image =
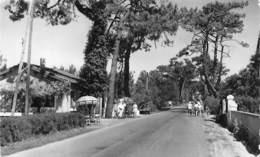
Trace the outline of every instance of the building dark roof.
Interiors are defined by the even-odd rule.
[[[31,73],[30,71],[31,76],[32,76],[48,81],[56,81],[65,82],[67,81],[73,84],[77,84],[86,85],[84,80],[75,75],[69,73],[61,70],[44,67],[39,66],[37,65],[31,64]],[[19,64],[15,65],[2,72],[0,72],[0,81],[6,78],[11,75],[17,75]],[[26,67],[26,63],[24,63],[23,67]]]

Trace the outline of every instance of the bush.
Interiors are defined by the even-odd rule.
[[[208,106],[211,113],[214,114],[218,114],[220,109],[220,100],[216,98],[210,96],[206,98],[205,101],[205,106]]]
[[[260,113],[259,109],[260,101],[259,99],[255,99],[249,96],[238,96],[237,98],[236,96],[236,101],[238,104],[238,110],[247,112],[256,113]]]
[[[6,144],[11,143],[23,140],[28,138],[32,136],[40,135],[44,135],[55,132],[79,127],[84,127],[86,123],[85,122],[85,116],[79,113],[48,113],[46,114],[39,114],[27,116],[17,117],[6,117],[1,119],[0,123],[1,131],[0,138],[1,142],[1,146],[8,145]]]
[[[259,153],[260,151],[258,149],[258,138],[253,136],[250,136],[250,134],[249,129],[244,126],[240,124],[235,120],[232,124],[228,129],[232,132],[233,132],[234,136],[237,140],[242,141],[252,153]]]
[[[228,126],[227,114],[220,114],[222,115],[218,115],[216,118],[216,122],[220,124],[221,126],[226,127]]]

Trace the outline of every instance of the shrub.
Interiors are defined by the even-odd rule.
[[[250,137],[250,134],[249,129],[244,126],[240,124],[235,120],[229,128],[230,131],[233,132],[234,136],[237,140],[242,141],[252,153],[259,153],[260,151],[258,149],[258,138],[251,135]]]
[[[234,131],[234,135],[238,140],[246,142],[249,141],[249,130],[245,127],[243,125],[239,125],[239,129],[235,132]]]
[[[216,122],[220,124],[221,126],[226,127],[228,126],[227,114],[219,114],[221,115],[217,115],[216,120]]]
[[[55,132],[79,127],[84,127],[85,125],[85,116],[79,113],[48,113],[46,114],[40,114],[18,117],[8,117],[2,118],[0,122],[1,134],[0,133],[1,146],[8,145],[6,144],[11,143],[23,140],[28,138],[29,137],[39,135],[44,135]]]
[[[206,98],[205,101],[205,106],[208,106],[210,110],[211,113],[214,114],[218,114],[220,109],[220,100],[216,98],[210,96]]]
[[[255,99],[249,96],[238,96],[237,98],[236,96],[236,101],[238,104],[238,109],[241,111],[249,112],[254,113],[260,113],[259,108],[260,101],[259,99]]]

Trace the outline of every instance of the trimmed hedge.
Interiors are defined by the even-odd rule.
[[[55,132],[63,130],[66,130],[79,127],[84,127],[86,123],[85,116],[79,113],[47,113],[45,114],[40,114],[18,117],[7,117],[1,118],[0,125],[0,130],[1,128],[0,134],[1,146],[4,146],[10,143],[21,141],[28,138],[32,136],[40,135],[44,135]]]

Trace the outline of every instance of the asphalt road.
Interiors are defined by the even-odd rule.
[[[200,124],[202,118],[196,117],[188,117],[185,113],[168,111],[141,118],[130,121],[111,127],[102,129],[78,136],[61,141],[53,143],[37,148],[21,152],[11,155],[13,157],[46,157],[44,156],[53,157],[209,157],[209,152],[204,134],[203,128]]]

